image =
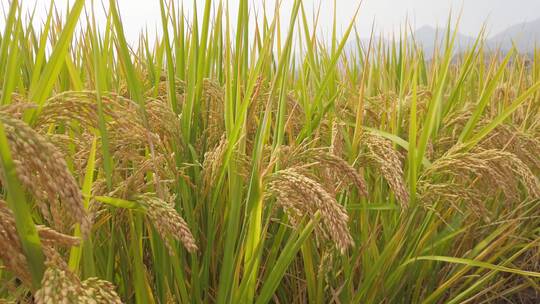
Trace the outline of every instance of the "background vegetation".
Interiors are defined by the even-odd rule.
[[[11,1],[0,40],[0,245],[0,296],[6,300],[45,303],[172,303],[489,303],[493,302],[532,303],[540,299],[540,101],[540,52],[526,58],[513,50],[504,54],[485,50],[482,32],[468,52],[453,54],[454,32],[448,31],[429,62],[406,30],[391,43],[377,42],[362,44],[352,24],[338,37],[335,25],[331,37],[317,37],[317,16],[308,16],[300,0],[296,0],[291,12],[264,12],[256,19],[245,0],[240,0],[237,20],[231,20],[227,2],[205,0],[203,16],[194,15],[189,23],[175,2],[160,1],[164,34],[154,44],[144,33],[136,47],[127,44],[118,7],[110,0],[106,24],[96,24],[92,1],[76,0],[64,19],[59,16],[52,0],[43,28],[26,21],[17,0]],[[290,14],[289,24],[279,23],[279,14]],[[447,28],[454,28],[457,21],[449,19]]]

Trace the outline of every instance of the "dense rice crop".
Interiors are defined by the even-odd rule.
[[[0,39],[0,298],[10,301],[45,303],[384,303],[538,303],[540,293],[540,53],[524,56],[514,51],[504,54],[483,47],[483,36],[464,54],[453,54],[454,33],[450,30],[430,61],[404,31],[400,40],[350,45],[347,41],[359,41],[352,22],[339,39],[335,29],[330,40],[317,37],[317,19],[307,15],[300,0],[296,0],[291,12],[266,13],[254,18],[246,0],[240,0],[237,20],[231,20],[227,2],[205,1],[203,16],[192,16],[189,23],[176,3],[160,1],[164,33],[155,43],[143,34],[136,47],[127,43],[116,2],[111,0],[106,24],[96,25],[92,3],[76,0],[64,19],[55,14],[54,1],[42,27],[32,26],[16,0],[11,0]],[[290,14],[290,24],[279,24],[279,14]]]

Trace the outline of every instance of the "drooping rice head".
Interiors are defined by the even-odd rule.
[[[174,255],[174,251],[169,239],[169,237],[181,242],[189,252],[195,252],[198,248],[194,238],[185,220],[177,212],[172,205],[153,195],[149,194],[138,196],[137,200],[144,204],[146,211],[146,216],[159,233],[171,255]]]
[[[312,217],[318,211],[320,211],[322,220],[318,230],[320,238],[331,240],[342,253],[354,244],[348,228],[348,216],[346,210],[325,190],[323,186],[314,180],[292,169],[284,169],[273,174],[269,179],[267,189],[269,193],[276,197],[278,203],[287,213],[292,224],[296,226],[304,216]]]
[[[403,208],[407,207],[409,203],[409,193],[404,178],[404,174],[402,166],[401,156],[394,148],[390,141],[379,136],[366,132],[361,139],[361,143],[367,147],[367,151],[359,157],[360,165],[364,161],[368,164],[372,164],[377,168],[379,173],[384,177],[395,196]]]
[[[0,243],[2,250],[0,250],[0,259],[6,267],[11,272],[24,283],[30,285],[31,279],[27,261],[16,228],[14,215],[5,202],[0,199]],[[59,261],[59,254],[56,248],[61,247],[69,248],[80,244],[80,238],[74,237],[60,233],[49,227],[38,225],[37,229],[45,256],[50,261]]]
[[[76,303],[91,304],[122,303],[112,284],[106,281],[95,278],[89,278],[81,282],[79,278],[74,274],[67,270],[59,268],[52,263],[48,263],[42,282],[42,287],[35,294],[35,304],[62,303]]]
[[[4,125],[15,165],[17,176],[25,188],[33,195],[38,206],[44,217],[58,230],[64,232],[71,231],[72,225],[76,222],[80,224],[82,233],[87,236],[91,224],[82,203],[82,196],[78,184],[69,170],[62,154],[47,138],[39,134],[22,121],[0,113],[0,120]]]
[[[502,194],[503,202],[509,207],[523,200],[524,195],[532,199],[540,198],[540,183],[534,174],[516,155],[506,151],[499,150],[478,148],[468,152],[463,152],[460,146],[457,146],[435,162],[422,174],[419,184],[419,192],[422,199],[426,202],[431,202],[439,200],[456,206],[463,202],[479,217],[489,219],[490,215],[487,211],[485,202],[498,197]]]

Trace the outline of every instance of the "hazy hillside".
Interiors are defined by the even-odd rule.
[[[526,22],[514,25],[492,36],[486,40],[486,46],[491,50],[499,49],[506,51],[510,49],[514,43],[520,52],[526,53],[530,53],[534,50],[535,44],[540,43],[540,18],[530,22]],[[447,29],[441,28],[435,28],[428,26],[423,26],[416,31],[414,35],[417,42],[423,46],[426,55],[432,55],[436,41],[442,44]],[[475,40],[475,38],[458,33],[456,37],[455,46],[455,50],[459,53],[473,44]]]
[[[517,24],[508,28],[505,30],[497,34],[488,40],[489,46],[493,48],[500,48],[504,50],[510,49],[512,45],[512,41],[515,43],[519,51],[524,52],[530,52],[534,50],[534,45],[540,42],[540,18],[533,21]]]
[[[423,46],[424,52],[427,57],[431,57],[436,47],[444,47],[445,40],[445,36],[447,31],[445,28],[435,28],[428,26],[423,26],[414,33],[413,39],[418,43]],[[455,39],[455,50],[459,52],[464,50],[473,45],[475,40],[474,38],[464,35],[458,32]]]
[[[518,49],[521,53],[532,53],[536,44],[540,44],[540,18],[533,21],[517,24],[491,36],[486,41],[486,47],[491,50],[495,50],[499,49],[506,51],[510,49],[514,42]],[[443,47],[445,39],[446,28],[436,28],[431,26],[425,25],[416,30],[410,39],[423,46],[424,54],[427,59],[431,58],[436,46]],[[455,43],[455,52],[459,53],[467,49],[475,43],[475,37],[468,36],[461,33],[457,33]],[[346,48],[350,51],[357,47],[357,41],[351,41]],[[369,39],[362,39],[360,44],[367,46]],[[376,37],[375,40],[378,41],[381,37]]]

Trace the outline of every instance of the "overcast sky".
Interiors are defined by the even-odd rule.
[[[483,23],[487,21],[489,34],[495,34],[511,25],[540,18],[540,0],[391,0],[363,0],[358,18],[357,25],[361,36],[365,37],[369,36],[372,22],[375,22],[377,32],[392,33],[408,20],[411,27],[415,29],[425,25],[435,26],[444,25],[451,9],[455,16],[461,12],[460,32],[473,36],[477,34]],[[135,40],[139,32],[146,27],[152,31],[160,27],[159,0],[118,0],[127,35],[130,40]],[[333,6],[333,0],[303,0],[305,7],[309,14],[313,13],[321,2],[320,30],[327,33],[331,30]],[[343,30],[351,18],[360,0],[337,0],[337,13],[338,27]],[[37,5],[37,17],[44,20],[49,0],[19,0],[25,8],[30,9]],[[292,6],[293,0],[282,0],[282,17],[284,21],[288,20],[287,14]],[[263,0],[250,0],[251,8],[261,12]],[[187,12],[192,11],[192,0],[173,0],[177,3],[183,3]],[[65,9],[69,0],[56,0],[57,7]],[[10,0],[0,0],[4,11],[9,5]],[[273,8],[276,0],[266,0],[266,7]],[[232,12],[237,5],[238,0],[229,0]],[[197,0],[200,11],[204,4],[204,0]],[[96,7],[101,11],[101,0],[96,0]],[[4,22],[2,17],[0,25]],[[235,18],[235,13],[230,15]]]

